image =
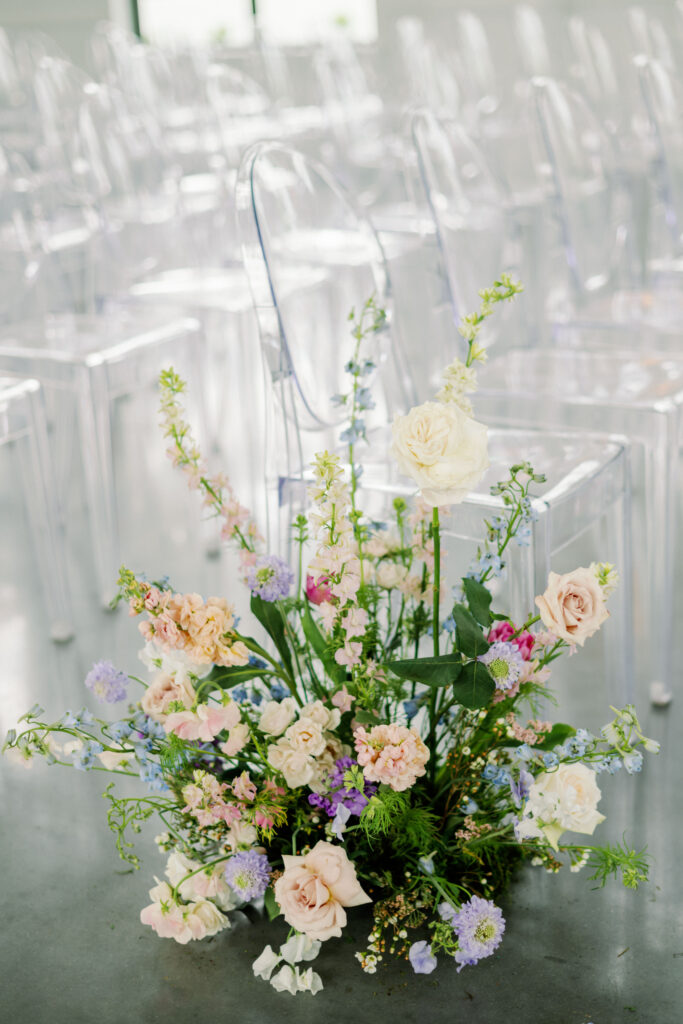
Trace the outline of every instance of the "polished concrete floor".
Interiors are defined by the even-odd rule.
[[[508,928],[497,955],[459,974],[446,962],[431,976],[415,976],[407,963],[391,964],[372,976],[363,974],[353,956],[369,932],[369,915],[353,910],[343,939],[330,941],[315,965],[326,989],[317,996],[279,994],[252,976],[251,964],[266,943],[284,939],[284,929],[236,915],[232,929],[209,941],[182,946],[158,938],[137,919],[155,875],[163,873],[163,861],[153,844],[154,826],[141,836],[142,870],[126,873],[106,826],[103,773],[84,774],[38,765],[30,773],[0,762],[1,853],[0,1020],[36,1024],[137,1024],[230,1021],[236,1024],[268,1024],[275,1021],[364,1023],[389,1018],[411,1024],[667,1024],[683,1023],[683,696],[663,712],[640,704],[645,733],[662,741],[662,755],[647,760],[642,776],[601,778],[603,812],[609,816],[598,836],[649,846],[652,881],[634,894],[613,883],[596,892],[585,875],[550,875],[529,867],[502,900]],[[125,670],[136,672],[137,631],[125,612],[107,613],[99,608],[90,575],[89,540],[76,473],[67,510],[68,539],[77,624],[76,640],[62,648],[49,643],[39,592],[39,575],[7,452],[0,452],[0,657],[0,722],[3,732],[37,699],[51,717],[84,702],[83,678],[93,660],[108,657]],[[165,463],[150,453],[159,439],[151,433],[144,461],[131,433],[117,455],[127,475],[120,489],[124,558],[134,569],[169,572],[177,588],[234,596],[229,558],[205,558],[196,505]],[[608,717],[600,660],[587,651],[566,662],[557,686],[560,704],[557,714],[596,730]],[[678,631],[678,665],[683,657],[683,631]]]

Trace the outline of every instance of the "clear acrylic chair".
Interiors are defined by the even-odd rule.
[[[66,563],[63,525],[55,483],[42,390],[37,380],[15,380],[0,377],[0,450],[14,455],[13,468],[3,461],[4,470],[8,475],[4,490],[7,496],[17,491],[16,481],[20,480],[35,562],[34,570],[40,579],[44,597],[51,638],[57,642],[68,641],[73,635],[73,623]],[[7,523],[4,540],[12,535]]]
[[[359,309],[373,290],[378,304],[391,311],[390,287],[381,250],[368,222],[357,213],[327,172],[286,148],[265,143],[251,150],[241,167],[238,183],[238,212],[245,262],[259,322],[267,375],[278,403],[271,403],[270,435],[264,446],[270,458],[265,486],[270,505],[269,544],[286,552],[288,525],[300,506],[307,459],[320,448],[339,447],[338,434],[344,423],[344,412],[330,397],[348,389],[343,366],[354,350],[345,321],[349,306]],[[529,454],[539,471],[548,472],[548,482],[537,502],[538,519],[528,552],[520,548],[514,570],[515,590],[508,595],[513,613],[523,617],[533,610],[533,597],[563,550],[601,523],[607,548],[587,546],[585,558],[607,550],[629,576],[628,458],[625,444],[620,439],[586,438],[567,432],[510,431],[504,428],[490,431],[491,469],[478,489],[453,514],[446,528],[451,546],[467,541],[470,556],[473,542],[483,540],[483,519],[501,504],[487,492],[488,484],[505,478],[510,464]],[[388,453],[391,441],[386,414],[409,405],[412,400],[390,383],[389,370],[401,380],[392,364],[400,356],[391,340],[390,315],[385,330],[366,351],[380,366],[372,391],[382,409],[368,435],[371,446],[363,451],[362,501],[372,517],[382,518],[392,496],[414,491],[400,476]],[[629,693],[630,587],[625,586],[615,618],[617,644],[610,652],[613,678]],[[282,291],[283,274],[298,268],[304,281],[321,264],[332,271],[324,281],[298,293],[293,303]]]
[[[96,590],[106,606],[115,592],[120,561],[117,522],[117,487],[113,456],[115,433],[112,425],[117,399],[154,380],[163,366],[183,359],[190,371],[202,360],[201,343],[197,322],[187,317],[169,316],[167,311],[104,310],[96,299],[97,273],[80,257],[74,261],[78,247],[60,243],[55,218],[42,213],[40,190],[25,167],[0,159],[0,236],[3,240],[3,257],[16,256],[21,272],[15,279],[14,294],[1,290],[4,305],[0,313],[0,373],[39,379],[45,391],[52,422],[51,446],[59,493],[70,495],[69,478],[74,426],[77,421],[81,466],[92,534]],[[90,223],[98,224],[97,212],[86,204],[85,193],[77,191],[78,204],[68,208],[79,210]]]

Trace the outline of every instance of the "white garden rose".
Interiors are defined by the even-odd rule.
[[[426,503],[432,506],[446,505],[461,502],[467,494],[481,479],[489,465],[487,446],[487,427],[473,419],[452,403],[427,402],[410,410],[407,415],[396,417],[392,426],[393,438],[392,450],[401,471],[415,480]]]
[[[210,901],[202,899],[196,902],[190,903],[184,913],[186,925],[193,933],[194,938],[200,939],[214,935],[226,928],[231,927],[229,918],[222,914],[215,904]]]
[[[321,700],[317,700],[304,706],[301,711],[301,718],[308,718],[313,720],[320,726],[322,730],[334,730],[339,724],[341,716],[339,709],[335,707],[331,709],[326,708]]]
[[[583,763],[565,764],[552,771],[542,773],[531,786],[525,809],[525,815],[531,815],[531,820],[547,837],[553,848],[557,849],[559,839],[564,831],[571,831],[592,835],[596,826],[606,818],[596,810],[602,793],[597,785],[595,771]]]
[[[269,735],[276,736],[281,735],[294,719],[296,714],[296,703],[293,697],[287,697],[280,701],[269,700],[265,705],[259,720],[259,727],[261,731]]]
[[[268,761],[271,766],[282,773],[289,788],[294,788],[308,784],[315,775],[315,762],[312,756],[300,749],[295,749],[284,737],[275,744],[271,744],[268,748]]]
[[[313,717],[303,717],[288,727],[284,735],[291,747],[314,757],[322,754],[327,744],[320,724]]]

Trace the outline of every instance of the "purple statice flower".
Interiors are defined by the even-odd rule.
[[[248,567],[246,574],[246,582],[253,595],[257,595],[267,602],[274,602],[287,597],[294,580],[294,574],[286,562],[274,555],[260,556],[253,565]]]
[[[408,954],[410,963],[415,973],[420,974],[429,974],[437,967],[437,958],[432,954],[430,944],[425,940],[421,940],[412,944]]]
[[[245,903],[263,896],[268,885],[270,876],[270,867],[266,855],[252,849],[235,853],[228,861],[224,871],[226,880],[235,893],[239,895]]]
[[[455,960],[459,964],[458,972],[466,965],[475,965],[482,959],[492,955],[500,943],[505,929],[505,921],[501,911],[492,901],[474,896],[448,919],[457,935],[459,948],[455,955]]]
[[[505,641],[500,641],[492,644],[486,653],[476,659],[486,665],[495,682],[497,689],[505,691],[511,688],[518,680],[524,667],[524,659],[518,647],[513,643]]]
[[[128,677],[108,661],[99,661],[94,663],[85,680],[85,684],[99,700],[109,703],[119,702],[126,698],[127,692]]]
[[[342,757],[336,760],[334,768],[327,774],[326,789],[320,793],[311,793],[308,798],[310,805],[322,809],[331,818],[336,818],[337,808],[341,805],[345,806],[352,815],[360,816],[372,795],[376,792],[377,787],[374,783],[365,782],[363,791],[355,788],[347,790],[344,781],[344,776],[347,770],[358,764],[352,757]]]

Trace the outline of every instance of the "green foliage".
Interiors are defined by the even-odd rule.
[[[115,837],[115,844],[121,859],[137,870],[140,866],[140,861],[137,855],[132,852],[133,842],[126,839],[126,833],[128,829],[135,833],[140,832],[142,823],[147,820],[156,812],[162,811],[172,806],[171,802],[161,799],[129,797],[118,797],[114,795],[112,781],[102,795],[104,799],[109,800],[110,806],[107,812],[107,819],[109,827]]]
[[[259,596],[253,593],[250,604],[251,610],[273,641],[285,667],[290,676],[294,675],[290,648],[286,638],[284,618],[277,602],[266,602]]]
[[[301,617],[301,621],[304,634],[315,654],[322,663],[327,674],[333,682],[340,685],[346,680],[346,669],[342,666],[337,664],[322,634],[314,620],[307,605],[305,603]]]
[[[462,658],[456,654],[445,655],[403,660],[392,661],[387,663],[387,667],[400,678],[420,682],[433,687],[441,687],[455,681],[458,677],[462,668]]]
[[[259,668],[248,664],[243,666],[233,666],[229,667],[215,666],[207,676],[202,679],[200,688],[205,689],[207,684],[212,684],[224,690],[230,689],[249,680],[259,678],[265,678],[273,674],[273,670],[269,668]]]
[[[490,626],[493,618],[490,609],[492,597],[489,591],[483,584],[472,578],[467,577],[462,580],[463,588],[469,608],[473,616],[481,625],[486,627]]]
[[[592,848],[588,866],[593,872],[589,879],[599,882],[600,887],[604,887],[610,874],[616,879],[620,872],[623,885],[630,889],[637,889],[639,884],[648,880],[649,868],[647,861],[646,848],[638,851],[628,847],[624,838],[623,845],[617,844],[600,847]]]
[[[272,887],[269,886],[266,890],[264,896],[264,903],[269,921],[273,921],[275,919],[282,913],[279,905],[276,901]]]
[[[382,838],[389,842],[397,854],[411,850],[419,855],[431,851],[438,841],[438,816],[427,807],[419,804],[412,805],[410,792],[398,792],[381,785],[376,795],[371,798],[360,819],[360,826],[370,840]]]
[[[460,704],[469,709],[479,709],[488,705],[495,690],[495,683],[485,665],[477,661],[471,661],[464,665],[460,674],[453,686],[453,696]]]
[[[475,658],[486,653],[490,646],[483,633],[481,628],[472,614],[464,605],[456,603],[453,608],[452,614],[456,626],[455,641],[457,650],[469,658]]]

